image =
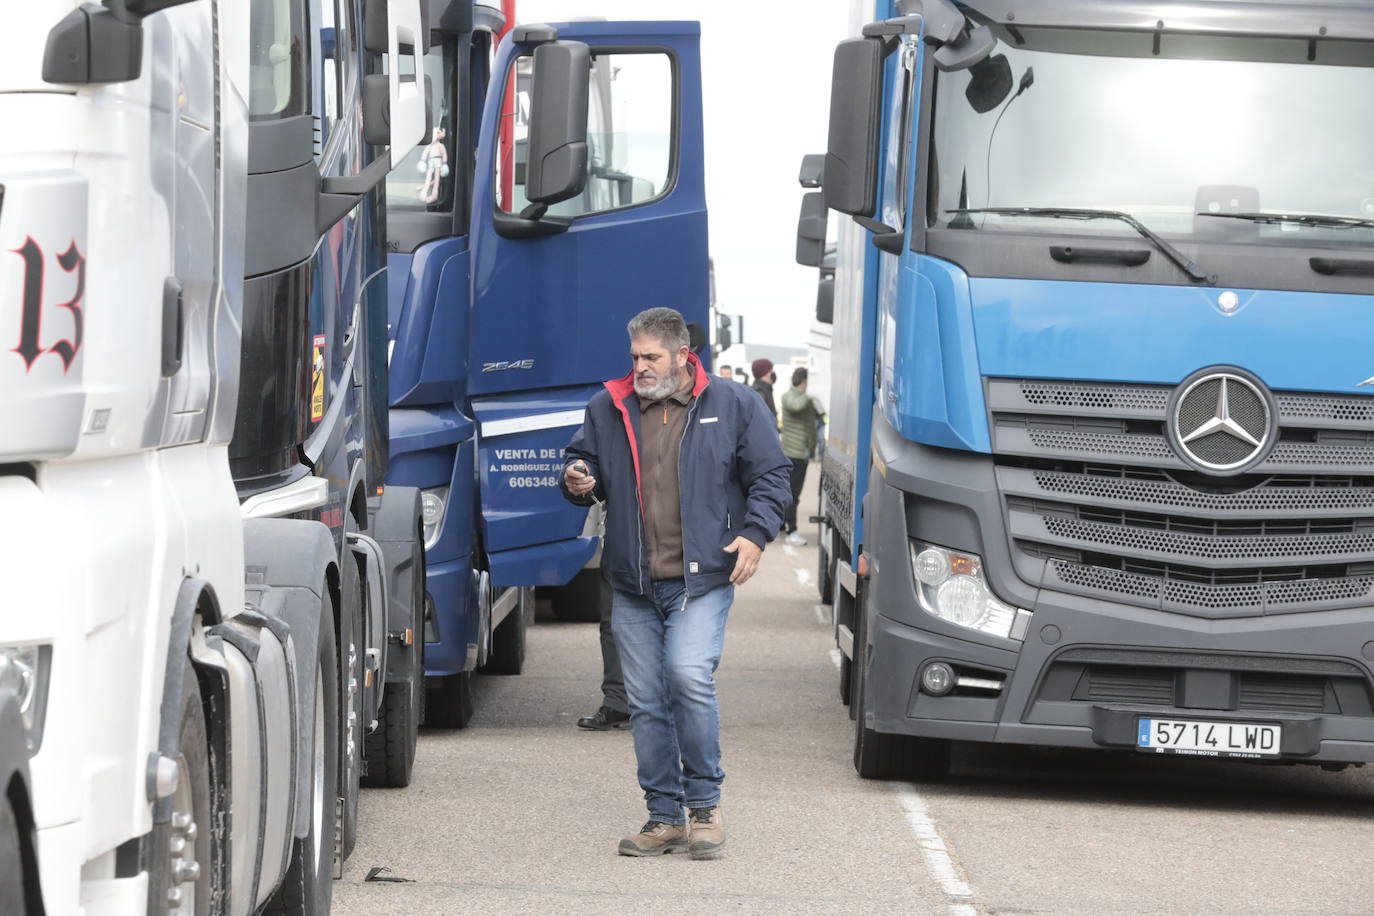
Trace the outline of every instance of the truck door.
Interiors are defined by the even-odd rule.
[[[690,324],[706,328],[708,305],[707,223],[704,197],[698,24],[685,22],[585,23],[517,28],[498,53],[481,129],[472,211],[472,326],[468,385],[479,430],[479,466],[486,542],[494,583],[506,579],[499,552],[545,544],[548,557],[519,550],[521,568],[543,567],[551,578],[506,584],[561,584],[586,561],[595,544],[587,539],[575,550],[569,542],[581,533],[585,512],[562,501],[555,487],[563,449],[582,419],[583,408],[602,381],[628,373],[626,323],[635,314],[654,305],[677,308]],[[585,44],[590,52],[586,180],[579,193],[551,205],[534,219],[526,194],[527,115],[536,101],[530,65],[538,46],[553,40]],[[499,117],[505,93],[514,93],[514,166],[504,175],[497,162]]]

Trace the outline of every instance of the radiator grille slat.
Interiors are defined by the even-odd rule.
[[[988,400],[1000,486],[1014,548],[1047,563],[1045,586],[1198,616],[1230,616],[1344,607],[1370,601],[1374,591],[1374,396],[1275,392],[1279,438],[1267,459],[1243,477],[1209,478],[1193,470],[1175,453],[1165,431],[1173,387],[1060,380],[989,379]]]

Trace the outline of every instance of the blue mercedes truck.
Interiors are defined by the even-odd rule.
[[[390,362],[390,484],[421,489],[426,569],[424,665],[429,686],[425,721],[435,726],[464,727],[472,714],[472,672],[519,674],[535,588],[575,584],[567,598],[588,603],[593,620],[601,593],[595,570],[579,575],[599,555],[598,513],[569,505],[557,491],[563,448],[582,421],[584,406],[602,381],[627,372],[625,322],[645,307],[672,306],[699,328],[707,327],[707,255],[697,23],[682,22],[586,22],[513,26],[511,8],[470,0],[430,0],[431,43],[424,68],[432,89],[432,139],[387,177],[387,207]]]
[[[1147,2],[1143,0],[885,0],[860,6],[856,33],[836,48],[823,190],[838,226],[831,425],[823,469],[823,547],[835,586],[835,633],[844,657],[841,692],[855,719],[854,764],[862,777],[935,778],[948,768],[951,741],[993,742],[1342,765],[1374,761],[1374,370],[1367,343],[1374,335],[1374,116],[1364,100],[1374,88],[1374,5],[1348,2]]]

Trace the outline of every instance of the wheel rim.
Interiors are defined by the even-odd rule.
[[[325,804],[325,722],[323,697],[325,686],[322,668],[317,666],[314,707],[314,723],[312,731],[312,796],[311,821],[314,840],[311,856],[312,874],[319,874],[324,856]]]
[[[167,853],[168,861],[168,881],[164,899],[165,909],[171,914],[194,914],[196,910],[195,884],[199,880],[201,867],[197,859],[197,826],[194,819],[194,795],[192,785],[193,775],[184,755],[178,755],[176,762],[177,770],[177,786],[172,795],[172,814]]]

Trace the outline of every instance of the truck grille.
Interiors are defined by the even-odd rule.
[[[1043,587],[1200,616],[1215,617],[1323,609],[1369,603],[1374,594],[1374,397],[1276,393],[1279,438],[1271,454],[1247,475],[1209,478],[1196,472],[1175,454],[1164,429],[1172,387],[992,378],[987,385],[998,480],[1011,538],[1021,557],[1044,562]]]
[[[1181,708],[1216,712],[1237,711],[1374,717],[1368,676],[1349,662],[1313,657],[1256,656],[1086,647],[1067,650],[1055,657],[1037,690],[1037,699],[1064,702],[1083,702]],[[1206,680],[1201,689],[1190,689],[1198,677]]]
[[[1178,706],[1182,701],[1176,697],[1177,672],[1166,669],[1117,668],[1110,666],[1088,666],[1074,694],[1074,699],[1096,702],[1121,703],[1157,706]],[[1248,673],[1236,676],[1236,702],[1227,708],[1249,711],[1300,712],[1312,713],[1339,712],[1328,708],[1328,695],[1334,695],[1325,677],[1268,675]]]

